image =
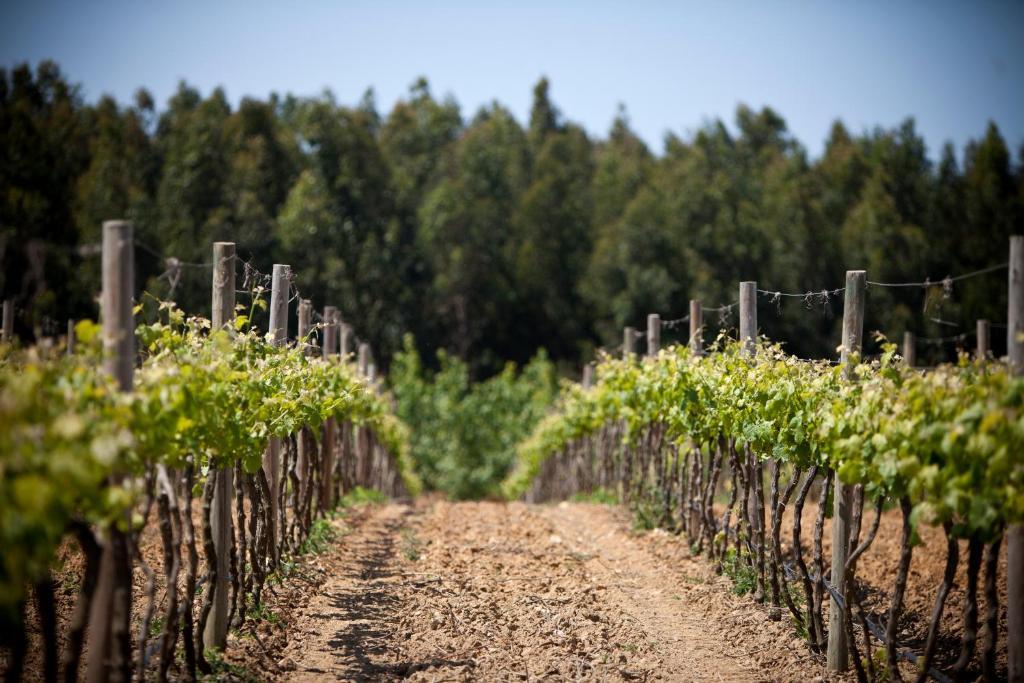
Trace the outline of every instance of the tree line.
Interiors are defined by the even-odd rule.
[[[862,268],[874,282],[933,281],[935,287],[869,288],[866,327],[895,338],[907,329],[927,338],[971,331],[976,317],[1004,323],[1005,274],[942,284],[943,278],[1006,262],[1007,235],[1024,231],[1024,145],[1015,153],[993,123],[960,151],[946,144],[933,161],[911,118],[896,127],[853,132],[836,120],[820,158],[812,158],[775,111],[738,105],[732,125],[711,119],[686,136],[667,132],[661,152],[650,149],[632,129],[625,109],[619,110],[606,137],[595,137],[558,111],[545,78],[537,82],[526,126],[497,101],[468,116],[452,97],[437,97],[423,78],[384,116],[369,90],[356,105],[341,104],[329,90],[313,97],[271,94],[267,99],[245,98],[234,108],[221,88],[204,95],[184,82],[162,108],[141,88],[129,105],[106,96],[90,103],[52,61],[0,71],[0,292],[18,302],[20,335],[46,334],[47,322],[95,315],[99,260],[93,250],[103,219],[129,218],[137,225],[139,286],[174,297],[187,312],[207,310],[209,243],[221,239],[235,241],[241,257],[268,272],[271,262],[292,264],[297,288],[319,308],[332,303],[371,341],[384,365],[409,332],[426,360],[440,348],[465,361],[477,379],[501,371],[507,360],[524,363],[542,347],[565,371],[620,343],[623,325],[640,325],[649,311],[669,320],[686,315],[690,297],[711,307],[734,302],[739,280],[758,280],[761,330],[800,356],[829,357],[838,345],[840,297],[820,293],[842,286],[845,269]],[[705,315],[710,327],[735,327],[735,309]],[[940,344],[918,352],[922,360],[949,358],[954,348]],[[668,341],[686,335],[682,325],[664,333]],[[774,291],[815,294],[805,297],[774,297]]]

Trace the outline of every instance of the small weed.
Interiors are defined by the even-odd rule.
[[[261,603],[250,608],[248,612],[248,617],[254,620],[261,621],[274,625],[280,624],[280,617],[272,610],[264,604]]]
[[[150,623],[148,632],[150,637],[155,637],[159,635],[163,632],[164,622],[164,617],[158,615],[153,618]]]
[[[401,543],[401,551],[404,557],[410,561],[417,561],[420,557],[420,550],[422,543],[417,537],[414,529],[410,528],[403,528],[401,534],[402,538]]]
[[[721,563],[723,573],[733,581],[733,593],[740,596],[753,592],[756,586],[756,574],[753,568],[748,565],[745,561],[737,556],[734,549],[730,549],[726,554]]]
[[[298,553],[300,555],[311,553],[317,555],[321,554],[326,551],[337,535],[334,529],[328,520],[324,519],[317,519],[313,523],[307,538],[300,547]]]
[[[346,508],[361,504],[384,504],[387,500],[387,496],[377,490],[364,488],[360,486],[356,486],[355,488],[344,495],[339,503],[342,508]]]
[[[663,507],[652,501],[642,498],[635,503],[633,507],[634,515],[634,529],[640,531],[645,531],[657,528],[661,525],[663,511]]]
[[[688,583],[692,584],[701,585],[707,583],[703,578],[694,576],[687,575],[683,575],[683,580]]]
[[[890,680],[888,667],[886,657],[886,651],[880,648],[875,650],[872,656],[874,664],[876,679],[874,679],[880,683],[888,683]]]
[[[617,494],[612,490],[604,488],[600,488],[587,492],[576,493],[571,499],[572,502],[608,505],[615,505],[619,502]]]
[[[791,623],[793,627],[794,631],[801,640],[805,641],[809,641],[809,634],[806,625],[798,621],[790,615],[791,617]]]
[[[282,585],[283,581],[289,577],[296,569],[298,564],[292,557],[282,556],[277,569],[269,573],[266,578],[267,584],[274,585]]]
[[[81,589],[81,582],[78,577],[78,576],[71,572],[67,572],[61,577],[59,585],[61,591],[66,595],[77,595]]]
[[[243,683],[255,683],[259,678],[241,666],[228,662],[224,659],[223,654],[218,648],[207,648],[205,651],[206,658],[210,665],[212,670],[211,674],[202,678],[201,680],[208,681],[218,681],[228,679],[242,682]]]

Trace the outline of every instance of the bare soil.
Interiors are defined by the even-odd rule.
[[[692,556],[684,538],[661,530],[637,532],[624,508],[580,503],[534,506],[521,503],[454,503],[428,498],[415,503],[357,507],[330,521],[336,537],[324,553],[300,558],[281,582],[268,586],[263,609],[230,637],[217,680],[291,681],[412,679],[416,681],[535,680],[796,681],[853,680],[853,676],[826,676],[824,662],[798,637],[787,614],[778,623],[767,620],[768,608],[733,592],[733,586],[706,558]],[[915,548],[899,641],[919,648],[943,568],[945,543],[940,529],[922,528],[922,545]],[[899,512],[885,512],[876,543],[863,558],[858,573],[874,616],[883,623],[899,549]],[[957,656],[965,576],[962,562],[956,586],[947,603],[937,664],[946,669]],[[81,573],[81,558],[70,543],[62,552],[63,566],[55,574],[61,635],[65,633]],[[163,609],[164,593],[158,536],[151,524],[141,537],[141,553],[156,573],[157,614]],[[28,680],[41,678],[41,650],[34,607],[30,600]],[[810,502],[804,512],[804,541],[809,546],[815,508]],[[1000,616],[999,667],[1005,672],[1005,611]],[[146,575],[136,570],[136,605],[141,608]],[[1000,565],[1000,594],[1005,601],[1005,548]],[[787,513],[782,529],[785,540],[790,539],[791,515]],[[829,558],[830,534],[826,525],[825,556]]]
[[[766,622],[763,608],[731,593],[729,580],[716,575],[707,561],[689,556],[681,539],[662,532],[633,533],[622,509],[586,504],[531,506],[520,503],[453,503],[434,501],[415,508],[395,504],[376,508],[322,560],[328,573],[321,589],[289,618],[292,628],[272,678],[289,681],[410,679],[415,681],[528,680],[624,680],[733,681],[822,679],[822,668],[787,624]],[[672,562],[661,556],[666,543],[681,552]]]

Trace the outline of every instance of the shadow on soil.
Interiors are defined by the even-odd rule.
[[[338,590],[331,596],[332,616],[345,623],[328,643],[340,651],[340,659],[347,664],[340,676],[346,680],[373,681],[403,678],[413,673],[435,667],[473,666],[472,660],[457,660],[437,659],[415,662],[376,663],[371,660],[387,660],[389,651],[393,650],[392,640],[393,634],[389,628],[389,620],[402,613],[403,603],[393,585],[382,580],[394,576],[394,559],[397,552],[396,541],[405,522],[405,516],[385,522],[379,534],[353,547],[357,564],[351,578],[359,582],[354,587]]]

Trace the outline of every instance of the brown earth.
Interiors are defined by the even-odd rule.
[[[513,503],[451,503],[436,501],[415,508],[393,505],[377,508],[322,560],[328,572],[321,590],[291,616],[291,632],[273,678],[291,681],[348,680],[645,680],[712,681],[811,680],[822,677],[822,667],[786,624],[766,622],[764,609],[730,593],[728,580],[715,575],[708,562],[685,554],[667,563],[651,544],[669,544],[686,551],[681,540],[663,532],[633,533],[623,510],[581,503],[544,507]]]
[[[232,634],[217,679],[246,680],[547,680],[852,680],[852,676],[826,678],[822,658],[810,652],[787,618],[769,622],[766,607],[733,593],[730,580],[715,573],[712,562],[691,555],[684,538],[661,530],[634,532],[629,514],[622,508],[581,503],[535,506],[518,503],[456,503],[427,499],[412,506],[396,504],[350,509],[330,523],[337,536],[324,553],[300,558],[282,582],[269,586],[261,614]],[[919,646],[942,571],[945,544],[940,530],[924,528],[912,565],[900,641]],[[867,587],[869,608],[883,622],[899,546],[899,512],[885,513],[876,543],[864,557],[858,574]],[[957,655],[964,566],[947,604],[938,662],[945,669]],[[58,573],[58,612],[63,636],[81,572],[81,561],[71,544],[62,553],[65,565]],[[164,598],[158,536],[148,526],[140,542],[143,555],[156,572],[158,614]],[[30,602],[30,654],[26,669],[30,680],[39,677],[41,647]],[[804,510],[804,542],[809,544],[815,509],[812,503]],[[145,575],[136,571],[136,604],[141,606]],[[1000,632],[1000,668],[1005,671],[1005,617]],[[1005,597],[1005,549],[1000,570],[1000,591]],[[792,522],[787,513],[782,534],[788,541]]]

